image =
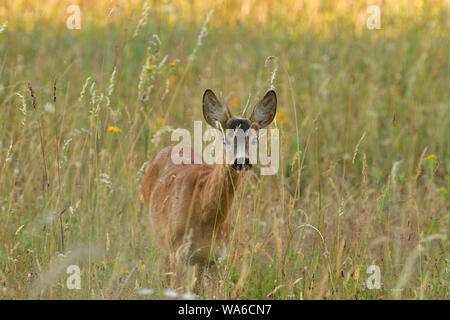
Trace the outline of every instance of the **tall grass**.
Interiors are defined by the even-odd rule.
[[[199,298],[348,299],[448,299],[449,245],[448,161],[450,117],[449,4],[444,1],[380,1],[382,29],[369,31],[365,25],[367,2],[284,1],[282,5],[269,1],[181,2],[139,1],[74,1],[82,7],[81,30],[65,29],[67,2],[43,1],[16,1],[0,4],[0,26],[8,21],[0,35],[0,226],[0,297],[4,299],[104,299],[167,298],[175,296],[168,288],[183,294],[192,290],[192,269],[180,269],[178,285],[169,288],[162,252],[154,246],[148,229],[147,209],[141,199],[141,180],[146,166],[163,146],[170,144],[170,127],[193,128],[193,121],[202,119],[201,98],[206,87],[225,92],[233,111],[243,110],[249,91],[258,98],[272,85],[277,92],[279,111],[274,125],[281,131],[281,165],[277,176],[261,176],[257,169],[248,174],[232,208],[233,231],[227,254]],[[81,290],[67,289],[66,266],[74,264],[81,266]],[[381,289],[367,289],[368,266],[377,265],[381,272]],[[203,35],[201,29],[210,9],[214,10]]]

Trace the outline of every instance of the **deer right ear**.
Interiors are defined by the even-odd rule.
[[[217,126],[217,122],[221,123],[223,129],[225,129],[225,124],[229,118],[225,109],[219,101],[213,91],[208,89],[204,92],[203,99],[203,113],[204,117],[208,124],[215,128],[220,129]]]
[[[249,120],[258,124],[261,129],[269,125],[273,120],[276,114],[277,106],[277,99],[276,94],[273,90],[269,90],[265,95],[261,101],[256,105]]]

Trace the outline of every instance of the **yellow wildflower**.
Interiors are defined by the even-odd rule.
[[[163,121],[163,118],[159,115],[156,116],[156,121],[158,125],[162,125]]]
[[[169,77],[169,87],[172,88],[174,86],[178,79],[177,76],[173,75]]]
[[[175,67],[176,65],[176,63],[174,62],[170,62],[169,65],[171,67]]]
[[[236,97],[233,97],[229,102],[229,104],[230,108],[235,109],[233,108],[237,108],[239,101],[240,100]]]
[[[433,160],[437,160],[437,158],[435,154],[431,154],[429,155],[424,159],[428,161]]]
[[[151,66],[146,66],[146,70],[150,72],[154,70],[155,69]]]
[[[109,126],[108,129],[109,132],[117,133],[121,133],[123,131],[119,128],[114,126]]]
[[[275,117],[277,123],[287,123],[289,121],[289,117],[285,114],[285,109],[280,109],[277,113]]]
[[[446,195],[448,194],[448,190],[444,187],[442,187],[438,189],[438,193],[441,195]]]

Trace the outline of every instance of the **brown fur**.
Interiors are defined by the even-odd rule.
[[[236,189],[240,181],[240,175],[226,165],[188,164],[174,165],[170,158],[172,147],[167,147],[160,151],[148,169],[143,181],[143,195],[145,203],[149,205],[150,224],[153,236],[157,243],[173,256],[182,248],[187,246],[187,256],[191,264],[205,265],[213,258],[211,254],[220,242],[228,239],[230,228],[229,213]]]
[[[171,158],[172,147],[165,147],[155,158],[147,170],[143,183],[143,196],[145,203],[149,205],[150,226],[155,242],[168,252],[170,267],[173,268],[176,261],[184,257],[190,264],[197,265],[197,279],[200,279],[204,267],[209,263],[215,261],[217,249],[229,239],[231,218],[229,214],[233,199],[242,176],[235,170],[243,168],[247,171],[251,166],[235,162],[232,166],[222,165],[195,164],[174,164]],[[207,123],[216,128],[237,130],[242,126],[244,131],[250,127],[258,129],[269,125],[275,117],[276,111],[276,95],[273,90],[269,90],[261,101],[255,107],[249,119],[233,117],[231,111],[228,106],[224,107],[213,92],[208,88],[203,95],[203,114]],[[251,100],[249,99],[243,115],[244,116]],[[194,151],[192,148],[190,159],[194,159]],[[246,140],[246,150],[248,150],[248,138]]]

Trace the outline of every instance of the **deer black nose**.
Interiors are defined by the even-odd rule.
[[[250,170],[252,168],[252,164],[250,162],[249,158],[245,157],[247,158],[239,158],[235,159],[234,163],[232,164],[232,168],[237,171],[242,171],[243,169],[246,171]]]

